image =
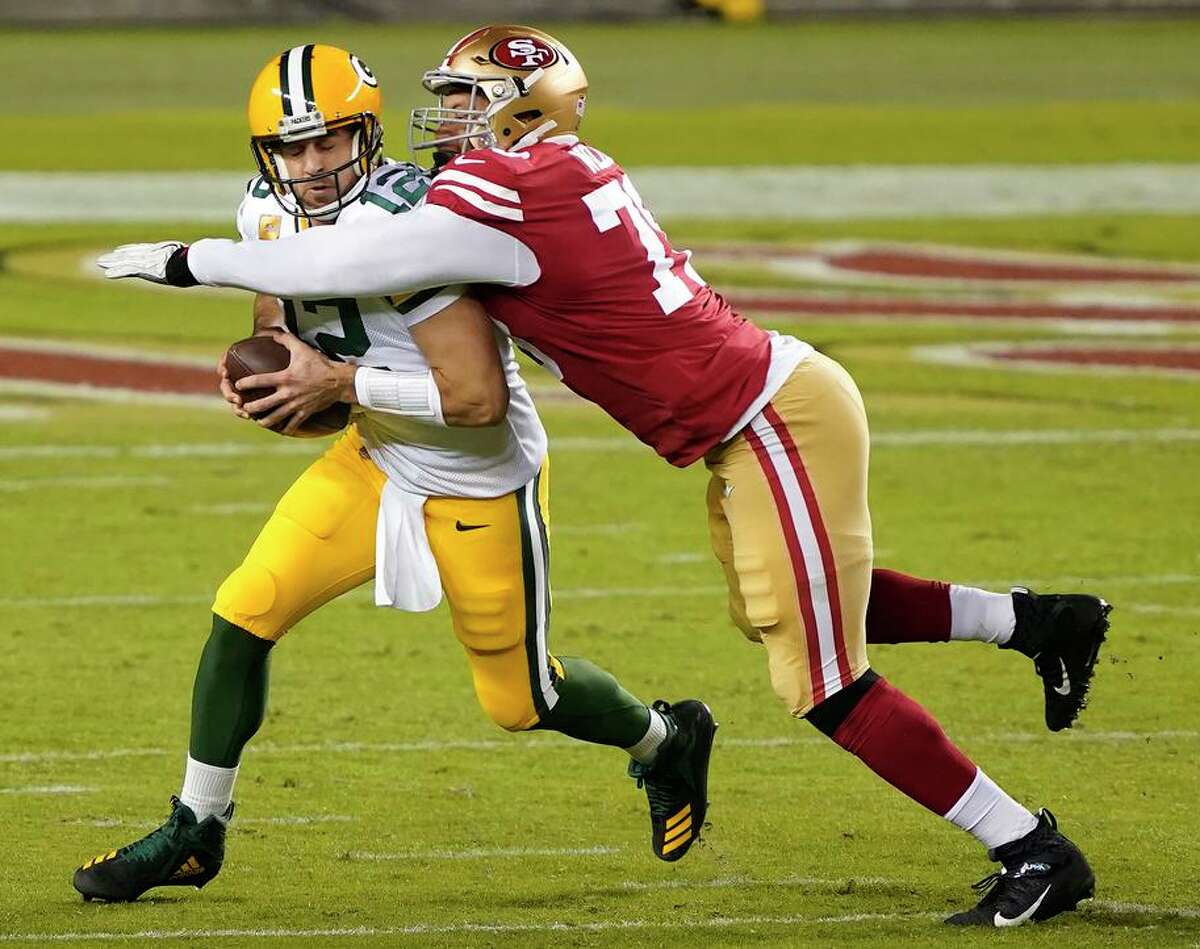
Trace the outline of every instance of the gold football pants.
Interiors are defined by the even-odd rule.
[[[873,548],[867,499],[868,429],[862,399],[850,375],[833,360],[816,353],[801,363],[760,414],[739,435],[710,452],[705,461],[711,473],[708,496],[711,543],[727,577],[731,617],[745,635],[766,648],[772,685],[794,716],[800,716],[859,677],[868,667],[865,642],[865,619],[871,579]]]
[[[557,701],[555,682],[562,674],[561,664],[548,653],[550,600],[548,562],[548,480],[546,468],[517,492],[493,499],[429,498],[424,507],[427,533],[450,608],[454,630],[469,659],[477,696],[486,713],[503,728],[515,731],[533,727]],[[376,521],[385,475],[368,457],[356,429],[352,428],[306,470],[284,495],[243,561],[218,589],[213,612],[259,637],[276,641],[292,626],[324,604],[374,577],[376,545]],[[462,531],[458,525],[486,525]]]

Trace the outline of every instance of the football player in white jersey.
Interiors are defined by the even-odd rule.
[[[505,730],[551,729],[581,740],[624,748],[639,767],[653,767],[661,781],[686,783],[702,799],[715,722],[698,700],[648,707],[624,690],[610,674],[587,661],[551,654],[546,437],[514,358],[510,341],[460,287],[436,287],[403,296],[282,300],[259,293],[253,307],[255,333],[270,333],[292,352],[292,364],[277,395],[245,405],[221,366],[221,390],[241,416],[294,431],[336,393],[355,406],[348,429],[286,492],[247,555],[216,592],[212,630],[199,663],[193,694],[191,734],[183,787],[165,824],[138,841],[95,857],[76,870],[73,883],[86,900],[130,901],[157,885],[206,885],[220,870],[241,751],[264,720],[269,652],[288,629],[320,606],[375,576],[375,603],[415,612],[435,608],[445,590],[456,634],[466,653],[478,700],[488,715]],[[248,114],[259,175],[251,181],[237,215],[238,231],[246,241],[284,240],[314,226],[356,227],[361,220],[403,214],[422,203],[430,179],[417,166],[383,160],[378,81],[364,62],[344,49],[314,43],[287,50],[267,63],[252,87]],[[652,847],[661,859],[678,860],[700,834],[703,812],[662,833],[653,821]]]

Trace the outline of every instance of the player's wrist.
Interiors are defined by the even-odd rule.
[[[187,258],[189,245],[183,244],[176,249],[167,260],[164,269],[165,280],[170,286],[179,287],[191,287],[200,284],[188,265]]]
[[[338,401],[354,404],[359,404],[356,388],[356,377],[359,367],[348,364],[335,364],[335,375],[337,382]]]

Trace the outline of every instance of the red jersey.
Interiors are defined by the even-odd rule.
[[[541,275],[530,285],[514,287],[478,286],[478,292],[491,317],[506,327],[520,347],[582,397],[594,402],[675,466],[689,466],[722,440],[764,388],[771,359],[770,334],[748,322],[702,280],[689,263],[690,252],[675,252],[625,173],[611,158],[569,136],[560,136],[518,152],[478,149],[452,159],[435,177],[426,201],[504,232],[528,246],[538,261]]]

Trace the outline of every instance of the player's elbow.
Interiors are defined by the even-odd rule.
[[[447,424],[460,427],[488,427],[500,424],[506,417],[509,401],[509,392],[506,384],[498,386],[483,387],[467,393],[460,393],[447,400],[443,394],[443,416]]]

